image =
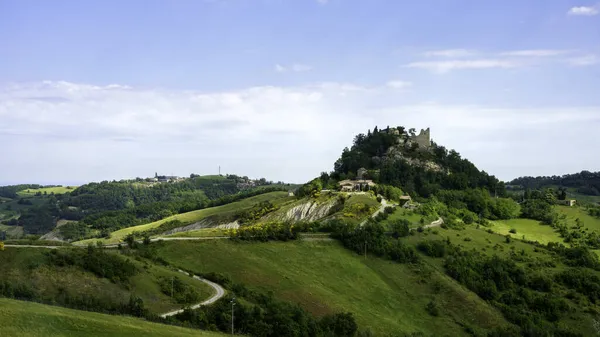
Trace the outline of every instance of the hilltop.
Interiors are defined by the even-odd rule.
[[[523,191],[527,189],[532,190],[539,190],[551,188],[559,190],[562,194],[564,190],[563,198],[577,199],[581,202],[595,203],[600,204],[600,172],[580,171],[582,172],[571,174],[567,174],[560,176],[542,176],[534,177],[528,176],[516,178],[506,184],[511,191]]]

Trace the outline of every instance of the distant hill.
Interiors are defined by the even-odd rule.
[[[542,189],[548,187],[559,187],[571,189],[574,192],[585,195],[592,196],[600,196],[600,172],[596,172],[582,171],[583,172],[572,174],[568,174],[560,176],[542,176],[534,177],[528,176],[516,178],[508,183],[512,188],[531,189]]]

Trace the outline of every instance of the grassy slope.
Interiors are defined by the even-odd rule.
[[[37,192],[41,192],[42,194],[45,192],[48,194],[54,193],[55,194],[62,194],[73,191],[73,190],[77,188],[77,186],[63,186],[61,187],[52,187],[36,189],[31,189],[20,191],[17,194],[20,196],[32,196],[36,194]]]
[[[545,225],[536,220],[526,219],[518,218],[520,219],[514,219],[492,222],[492,229],[493,231],[503,235],[509,235],[513,238],[518,239],[522,239],[524,235],[525,240],[533,241],[537,241],[543,244],[546,244],[550,242],[558,242],[563,243],[563,239],[555,229],[548,225]],[[517,233],[510,233],[510,229],[515,229]]]
[[[226,235],[226,231],[225,229],[215,228],[203,228],[205,229],[194,230],[192,231],[180,232],[165,236],[168,237],[207,237],[224,236]]]
[[[29,302],[0,298],[0,334],[4,336],[23,337],[70,336],[88,336],[92,337],[101,336],[111,337],[124,336],[172,336],[176,337],[201,336],[225,336],[225,334],[195,330],[149,322],[131,317],[115,316],[69,309]]]
[[[535,257],[544,258],[548,256],[543,252],[535,252],[533,245],[517,240],[512,240],[507,244],[505,237],[501,235],[493,233],[488,233],[486,227],[481,227],[478,229],[474,226],[468,226],[463,230],[456,230],[437,228],[430,228],[421,233],[416,233],[401,240],[407,243],[415,246],[419,241],[426,240],[445,240],[449,239],[454,244],[469,250],[474,249],[486,253],[490,255],[497,254],[501,255],[506,254],[513,250],[518,252],[522,250]]]
[[[571,223],[575,223],[575,219],[578,218],[583,221],[584,225],[590,229],[595,230],[600,232],[600,218],[593,217],[588,214],[583,208],[577,207],[560,206],[556,206],[556,209],[561,213],[567,215],[567,220]]]
[[[159,227],[163,223],[174,220],[178,220],[186,224],[197,222],[203,219],[214,216],[220,216],[225,222],[238,211],[244,209],[249,208],[262,201],[267,201],[275,202],[279,200],[284,200],[289,197],[287,192],[271,192],[244,199],[240,201],[220,206],[203,209],[175,215],[158,221],[147,224],[125,228],[111,233],[111,238],[107,239],[90,239],[77,242],[82,244],[93,243],[100,241],[104,243],[118,243],[129,234],[137,231],[139,232]]]
[[[213,293],[213,289],[201,282],[194,280],[190,277],[157,265],[150,265],[146,268],[146,263],[130,260],[138,266],[139,273],[131,278],[128,286],[116,284],[74,267],[68,267],[62,268],[54,266],[46,265],[43,250],[32,248],[7,248],[0,253],[0,275],[9,280],[15,280],[39,290],[43,297],[50,300],[58,296],[62,288],[72,295],[89,295],[100,296],[113,302],[119,303],[128,301],[131,293],[142,298],[146,307],[153,313],[162,313],[182,307],[161,292],[157,282],[157,277],[179,277],[182,281],[196,289],[203,300],[210,297]]]
[[[23,234],[23,227],[19,226],[11,226],[0,224],[0,232],[5,231],[6,231],[6,233],[7,239],[12,238],[19,238],[24,235]]]
[[[421,219],[424,219],[424,223],[427,225],[433,221],[437,220],[437,217],[426,217],[411,210],[406,209],[399,207],[385,220],[381,222],[386,227],[393,222],[400,219],[405,219],[412,223],[412,228],[416,228],[421,226]]]
[[[407,265],[398,264],[370,257],[366,260],[342,247],[336,242],[283,242],[237,244],[229,241],[216,240],[208,242],[166,242],[159,245],[159,254],[173,264],[200,272],[214,271],[228,275],[235,281],[266,291],[273,291],[277,297],[299,303],[306,309],[318,315],[342,311],[349,311],[354,313],[362,329],[368,327],[377,334],[404,331],[408,332],[417,331],[438,335],[442,332],[451,336],[465,334],[456,321],[474,325],[481,324],[488,327],[506,323],[500,314],[478,298],[437,271],[428,274]],[[443,305],[442,315],[436,319],[426,313],[425,306],[434,297]],[[433,281],[443,285],[443,290],[437,295],[432,288]]]

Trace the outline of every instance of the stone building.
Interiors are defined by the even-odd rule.
[[[428,149],[431,147],[430,128],[424,129],[426,130],[421,129],[420,133],[418,135],[412,136],[409,137],[409,140],[414,143],[418,144],[420,148]]]

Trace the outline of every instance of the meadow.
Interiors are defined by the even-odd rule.
[[[48,194],[63,194],[74,190],[79,186],[60,186],[56,187],[49,187],[37,189],[29,189],[21,191],[20,190],[17,194],[22,197],[33,196],[37,193]]]
[[[318,316],[343,311],[353,312],[361,329],[370,329],[376,336],[400,331],[452,336],[465,335],[464,326],[469,326],[479,331],[507,323],[501,315],[489,305],[440,272],[425,265],[416,266],[396,263],[369,256],[365,258],[345,249],[336,241],[314,241],[254,243],[236,243],[226,240],[212,240],[208,242],[164,242],[157,244],[159,255],[172,264],[198,273],[217,272],[259,291],[272,291],[277,298],[298,303],[305,309]],[[441,314],[437,317],[430,316],[425,309],[427,305],[433,298],[440,304]]]
[[[54,336],[58,337],[75,336],[104,337],[170,336],[177,337],[217,337],[226,335],[221,333],[196,330],[149,322],[141,319],[124,316],[117,316],[76,310],[30,302],[0,298],[0,335],[15,337],[41,337]]]

